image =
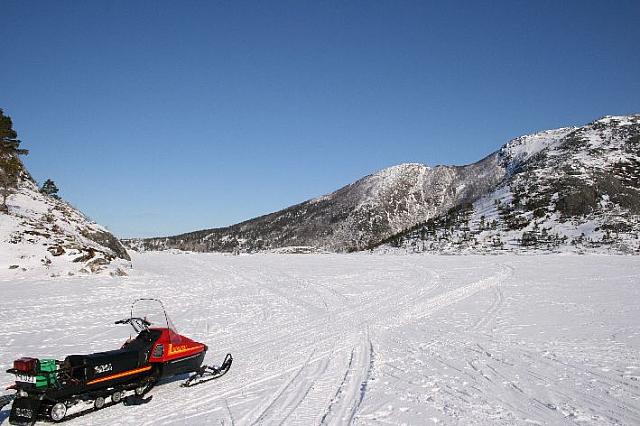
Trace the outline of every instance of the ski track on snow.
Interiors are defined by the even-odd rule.
[[[568,288],[570,275],[556,282],[552,273],[537,279],[529,271],[540,271],[537,259],[562,272],[566,262],[581,266],[570,269],[580,277],[582,291],[600,291],[594,274],[582,274],[580,257],[463,257],[336,255],[293,256],[280,255],[234,256],[154,253],[135,256],[131,277],[117,279],[96,277],[25,283],[39,289],[49,286],[56,291],[31,291],[29,300],[18,297],[0,299],[0,337],[10,344],[0,349],[0,365],[4,370],[17,355],[56,356],[116,348],[126,335],[108,324],[125,315],[133,297],[161,297],[180,331],[210,345],[206,363],[219,362],[227,351],[235,355],[231,372],[217,381],[188,390],[179,387],[178,378],[154,389],[151,403],[136,407],[116,406],[70,420],[66,424],[159,424],[306,425],[421,423],[435,421],[458,424],[543,424],[569,422],[600,424],[640,424],[640,361],[636,344],[640,339],[640,330],[602,314],[609,308]],[[640,269],[616,258],[618,274],[613,277],[624,295],[610,302],[615,307],[640,295],[636,285]],[[595,338],[583,332],[577,337],[561,331],[571,323],[544,321],[556,315],[590,324],[596,330],[612,330]],[[640,319],[637,308],[628,305],[625,318]],[[0,425],[7,423],[8,409],[0,410]],[[600,269],[612,263],[604,257]],[[11,283],[0,283],[9,293]]]

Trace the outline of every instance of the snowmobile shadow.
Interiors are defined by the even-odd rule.
[[[183,373],[185,374],[181,374],[174,376],[165,378],[158,381],[155,386],[161,386],[165,384],[173,383],[179,381],[184,381],[188,379],[191,375],[191,373]]]
[[[81,411],[67,416],[62,420],[57,423],[63,423],[83,416],[92,413],[96,410],[92,406],[88,406],[90,407]],[[119,404],[117,403],[106,403],[99,411],[105,410],[112,406]],[[41,418],[37,420],[45,423],[54,424],[54,422],[47,418]]]
[[[10,410],[3,410],[1,411],[0,412],[0,425],[4,424],[4,422],[10,415]]]

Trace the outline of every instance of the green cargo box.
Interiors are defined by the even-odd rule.
[[[56,379],[54,375],[52,375],[48,378],[45,376],[41,375],[37,375],[36,378],[36,382],[35,387],[38,389],[45,388],[49,386],[51,383],[51,385],[56,383]]]
[[[36,388],[40,389],[45,388],[56,383],[57,379],[57,375],[54,373],[57,369],[56,359],[43,359],[39,361],[39,373],[46,373],[36,375]]]
[[[52,372],[57,370],[56,360],[54,359],[41,359],[43,360],[39,360],[39,372]]]

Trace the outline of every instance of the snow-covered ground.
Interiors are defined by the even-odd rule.
[[[0,367],[3,371],[19,356],[53,357],[116,348],[129,333],[112,322],[127,315],[130,301],[137,297],[161,297],[180,332],[209,344],[208,363],[220,362],[227,351],[235,357],[233,368],[222,379],[189,389],[180,388],[178,380],[155,388],[151,403],[135,407],[115,406],[68,421],[66,425],[159,424],[418,424],[640,424],[640,261],[637,257],[557,255],[537,256],[483,256],[283,255],[268,254],[240,256],[154,252],[134,255],[129,277],[92,276],[37,279],[29,278],[0,281]],[[9,406],[0,411],[0,425],[8,424]],[[5,383],[12,377],[0,373]]]

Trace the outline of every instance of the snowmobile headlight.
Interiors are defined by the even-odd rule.
[[[152,356],[156,358],[162,357],[164,350],[163,344],[158,344],[154,349]]]

